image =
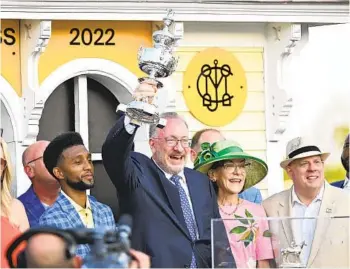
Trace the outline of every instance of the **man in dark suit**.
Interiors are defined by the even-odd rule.
[[[349,173],[349,137],[350,135],[348,134],[345,140],[343,147],[343,151],[341,157],[341,161],[343,166],[346,171],[346,178],[343,180],[334,182],[330,185],[332,185],[336,187],[345,189],[350,190]]]
[[[133,216],[132,246],[136,249],[142,251],[151,256],[151,267],[164,268],[168,267],[179,268],[211,267],[211,251],[210,247],[211,231],[211,219],[220,218],[215,193],[210,182],[206,176],[191,169],[185,168],[186,159],[190,149],[189,131],[186,123],[177,113],[166,113],[162,115],[168,120],[163,130],[150,125],[150,133],[149,144],[153,154],[151,159],[143,154],[131,151],[135,134],[137,127],[131,124],[129,116],[122,116],[110,131],[102,148],[102,154],[104,165],[109,176],[118,191],[121,213],[127,213]],[[152,98],[157,90],[153,82],[147,81],[139,86],[134,93],[136,100],[146,96]],[[225,254],[221,261],[232,262],[226,266],[235,266],[224,228],[219,234],[222,238],[218,240],[222,243]]]
[[[218,130],[209,128],[210,129],[203,129],[195,133],[193,137],[192,136],[191,151],[191,160],[193,164],[195,160],[196,159],[198,154],[201,150],[201,144],[205,142],[207,142],[211,144],[218,141],[225,140],[225,138],[222,133]],[[254,187],[250,187],[241,193],[239,195],[240,198],[257,204],[261,204],[262,200],[262,196],[260,191],[259,189]]]

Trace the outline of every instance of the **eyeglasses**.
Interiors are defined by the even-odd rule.
[[[164,139],[166,142],[167,146],[171,147],[175,147],[180,141],[180,143],[183,148],[187,148],[190,147],[191,143],[191,140],[187,138],[180,139],[172,138],[159,138],[155,137],[157,138],[151,138],[154,139]]]
[[[34,159],[28,162],[27,162],[26,166],[27,165],[36,161],[44,157],[42,156],[39,157]]]
[[[216,169],[217,168],[222,167],[229,173],[231,173],[235,171],[236,169],[240,171],[244,170],[250,166],[252,164],[250,163],[245,161],[240,163],[234,163],[230,162],[218,163],[216,166],[215,163],[212,167],[212,169]]]

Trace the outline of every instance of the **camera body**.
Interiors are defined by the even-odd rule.
[[[7,250],[6,255],[8,261],[11,268],[27,268],[26,264],[25,249],[17,256],[16,262],[14,259],[13,254],[23,241],[27,241],[33,236],[39,234],[53,234],[63,239],[66,244],[66,259],[70,259],[75,256],[77,245],[84,244],[90,245],[91,251],[88,256],[83,259],[83,268],[128,268],[130,260],[129,252],[130,248],[131,222],[131,217],[127,215],[125,216],[121,216],[120,221],[118,226],[112,229],[111,228],[99,227],[95,229],[86,228],[66,229],[61,229],[50,227],[41,227],[29,229],[14,240]]]

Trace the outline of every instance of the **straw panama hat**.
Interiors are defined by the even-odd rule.
[[[244,186],[242,191],[249,188],[253,186],[259,182],[264,179],[267,174],[268,170],[268,166],[264,161],[260,159],[250,155],[244,152],[240,145],[236,142],[231,140],[222,140],[224,141],[219,141],[212,144],[208,143],[202,143],[201,145],[202,151],[198,155],[194,163],[194,169],[203,173],[207,174],[213,164],[219,161],[225,160],[240,159],[244,159],[248,160],[252,164],[246,170],[246,177]]]
[[[286,148],[286,159],[281,162],[280,166],[284,169],[294,160],[307,157],[316,156],[320,156],[323,162],[327,159],[330,154],[330,153],[321,151],[320,148],[313,143],[311,138],[307,137],[296,137],[288,142]]]

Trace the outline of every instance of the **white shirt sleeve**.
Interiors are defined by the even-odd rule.
[[[124,122],[124,126],[126,130],[129,134],[133,134],[135,132],[136,126],[133,125],[129,122],[131,121],[129,117],[126,115],[125,114]]]

